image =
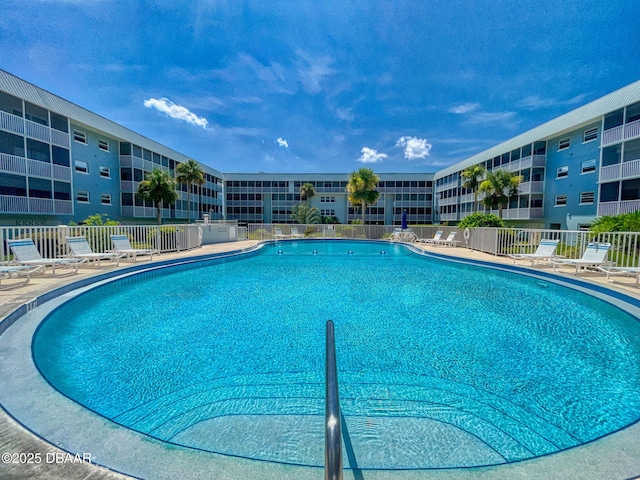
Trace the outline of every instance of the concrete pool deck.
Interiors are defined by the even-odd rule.
[[[345,479],[501,479],[521,478],[526,479],[623,479],[637,478],[640,473],[640,423],[582,446],[544,457],[497,467],[486,467],[463,469],[392,472],[378,471],[345,471]],[[57,462],[65,452],[33,435],[2,410],[0,414],[0,437],[1,453],[40,453],[43,462],[37,464],[3,463],[0,467],[0,478],[124,479],[128,477],[89,463]],[[35,275],[29,284],[0,291],[0,317],[4,317],[20,306],[48,291],[104,272],[127,268],[132,263],[123,261],[121,267],[109,266],[105,263],[101,268],[83,266],[76,275],[68,275],[56,277]],[[251,472],[251,476],[234,477],[228,475],[235,469],[225,467],[219,472],[195,468],[190,475],[186,466],[182,478],[297,478],[323,478],[323,470],[297,467],[284,468],[267,463],[236,460],[247,464],[244,474]],[[607,282],[604,273],[580,273],[579,278],[587,282],[610,288],[640,300],[640,289],[635,284],[635,279],[630,277],[616,277],[614,282]],[[514,265],[511,259],[470,251],[464,248],[453,248],[416,245],[426,251],[448,256],[507,265]],[[257,241],[241,241],[232,243],[208,245],[192,251],[158,256],[157,261],[219,253],[246,248],[256,245]],[[559,277],[576,278],[571,267],[558,272]],[[552,272],[550,267],[535,266],[532,271]],[[186,461],[198,463],[197,455]],[[1,285],[6,289],[11,279]],[[290,470],[301,469],[297,474]]]

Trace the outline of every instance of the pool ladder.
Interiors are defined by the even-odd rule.
[[[328,320],[326,326],[326,387],[325,410],[325,480],[343,480],[342,446],[341,419],[341,413],[339,401],[335,343],[334,334],[334,326],[332,321]]]

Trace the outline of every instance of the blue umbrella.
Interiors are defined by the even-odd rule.
[[[402,223],[401,225],[403,230],[406,230],[407,228],[407,214],[406,210],[403,210],[402,217]]]

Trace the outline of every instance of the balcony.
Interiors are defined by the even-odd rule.
[[[70,138],[68,133],[57,130],[44,125],[27,120],[20,116],[13,115],[0,110],[0,129],[21,135],[25,135],[33,138],[67,148],[70,146]]]
[[[605,146],[625,140],[628,140],[640,136],[640,120],[636,120],[636,121],[614,127],[603,132],[601,146]]]
[[[518,190],[520,194],[544,193],[544,181],[534,181],[532,182],[523,182],[518,186]]]
[[[543,210],[540,206],[540,208],[521,208],[503,209],[502,214],[502,218],[505,220],[518,220],[543,219]],[[498,211],[499,210],[495,209],[489,212],[495,215],[498,215]]]
[[[71,201],[40,198],[18,197],[12,196],[0,195],[0,212],[7,214],[73,214],[73,202]]]
[[[458,219],[458,214],[456,213],[442,213],[438,215],[440,221],[457,221]]]
[[[640,198],[635,200],[619,201],[611,202],[602,202],[598,204],[598,209],[597,216],[613,216],[626,213],[632,213],[640,210]]]
[[[640,159],[638,159],[601,167],[600,172],[600,182],[604,182],[634,178],[640,176]]]

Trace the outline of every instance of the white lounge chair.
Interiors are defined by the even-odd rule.
[[[159,251],[155,249],[145,249],[133,248],[131,245],[127,235],[122,234],[120,235],[111,235],[110,237],[114,248],[114,252],[121,254],[123,254],[123,256],[132,257],[135,263],[137,260],[137,256],[140,255],[144,256],[148,255],[150,257],[149,260],[152,261],[153,255],[159,253]]]
[[[292,227],[290,237],[295,238],[304,238],[304,234],[299,233],[298,228],[294,227]]]
[[[76,258],[43,258],[31,238],[16,240],[8,240],[9,246],[14,255],[14,263],[31,266],[42,266],[46,271],[46,267],[51,267],[54,276],[56,266],[69,268],[73,268],[73,274],[77,273],[78,267],[84,260]]]
[[[446,239],[432,239],[431,243],[435,246],[443,245],[446,246],[455,246],[455,244],[460,242],[455,240],[454,239],[457,233],[456,231],[452,231],[454,232],[450,232]]]
[[[12,265],[6,264],[4,265],[0,265],[0,288],[4,289],[18,286],[23,285],[29,283],[30,279],[32,273],[38,272],[42,267],[41,265],[32,266],[26,265]],[[11,284],[2,286],[1,281],[2,277],[9,278],[9,279],[16,276],[22,276],[26,278],[23,282],[15,283],[12,282]]]
[[[67,247],[68,245],[72,257],[85,259],[88,261],[97,261],[99,267],[101,260],[105,260],[114,261],[118,267],[120,258],[124,257],[127,254],[116,252],[111,252],[99,253],[93,252],[85,236],[79,236],[75,237],[66,237]]]
[[[636,285],[640,285],[640,267],[628,267],[606,266],[598,266],[597,268],[602,271],[606,273],[607,277],[606,278],[608,282],[613,280],[609,277],[612,275],[621,275],[636,276]]]
[[[429,244],[440,240],[443,233],[443,231],[439,230],[437,230],[433,238],[419,238],[415,241]]]
[[[289,235],[283,234],[282,229],[278,227],[276,227],[272,230],[274,230],[273,237],[275,239],[282,239],[289,238]]]
[[[559,258],[555,253],[559,240],[547,239],[542,239],[535,252],[533,253],[509,254],[509,257],[514,258],[514,265],[517,260],[530,260],[532,267],[536,261],[547,260]]]
[[[553,265],[553,270],[556,271],[559,266],[576,266],[576,276],[581,268],[596,267],[607,265],[613,266],[616,264],[607,261],[607,256],[609,252],[611,245],[610,243],[606,243],[590,242],[583,254],[582,258],[578,259],[549,259]]]

